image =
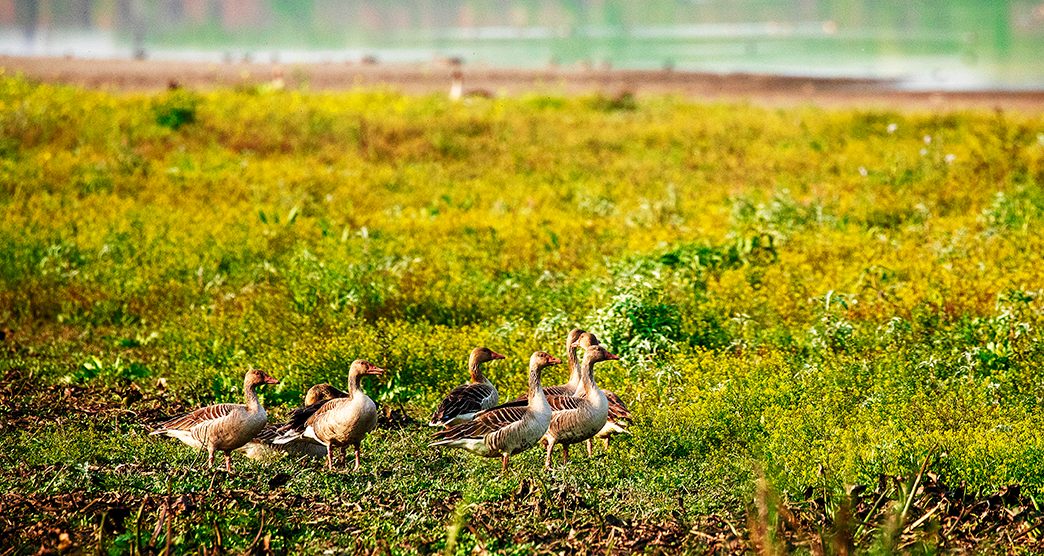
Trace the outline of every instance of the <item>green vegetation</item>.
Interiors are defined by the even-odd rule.
[[[699,516],[721,515],[744,528],[762,475],[783,501],[803,501],[810,487],[836,498],[851,484],[876,485],[880,474],[914,476],[926,457],[941,481],[983,494],[1015,482],[1029,497],[1044,494],[1044,380],[1037,367],[1043,356],[1044,118],[996,112],[923,114],[697,104],[670,98],[613,99],[528,97],[459,103],[373,90],[333,94],[248,90],[134,96],[0,79],[0,316],[5,333],[0,371],[0,490],[33,502],[2,515],[26,543],[55,542],[68,530],[73,544],[123,550],[151,536],[164,500],[173,500],[172,542],[248,547],[319,550],[333,546],[467,553],[474,548],[521,552],[587,542],[636,549],[613,524],[696,524]],[[595,331],[624,361],[600,365],[598,379],[632,404],[633,436],[545,475],[537,450],[518,457],[503,478],[496,461],[425,448],[429,431],[417,423],[447,389],[463,381],[469,348],[484,344],[510,356],[487,371],[507,396],[524,391],[527,355],[538,348],[557,352],[573,324]],[[237,462],[233,477],[199,471],[198,455],[174,441],[147,437],[148,426],[163,417],[202,404],[238,400],[243,369],[257,365],[283,381],[261,394],[274,417],[284,416],[316,381],[343,385],[354,358],[368,358],[390,372],[364,386],[391,415],[365,443],[363,472],[328,475],[318,464]],[[861,527],[857,543],[873,547],[879,533]],[[673,547],[700,550],[701,538],[689,536]],[[55,512],[71,499],[76,512]]]

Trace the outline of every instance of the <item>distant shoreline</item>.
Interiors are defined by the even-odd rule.
[[[388,87],[409,94],[449,93],[453,73],[458,70],[464,74],[464,89],[499,95],[543,94],[560,95],[597,94],[616,96],[624,94],[645,95],[676,95],[703,101],[747,102],[769,106],[814,105],[828,107],[858,107],[901,110],[948,110],[978,108],[1040,112],[1044,107],[1044,90],[1016,91],[909,91],[895,88],[895,82],[867,79],[797,77],[753,74],[718,74],[663,70],[627,70],[578,68],[506,69],[446,63],[410,64],[315,63],[311,64],[239,63],[203,63],[178,61],[16,57],[0,56],[0,66],[7,75],[21,74],[38,81],[131,91],[163,90],[172,85],[197,89],[265,84],[281,81],[286,88],[330,91],[364,87]]]

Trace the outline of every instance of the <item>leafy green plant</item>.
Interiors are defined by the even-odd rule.
[[[197,109],[200,99],[192,93],[180,90],[166,94],[165,98],[158,101],[153,108],[154,119],[157,124],[175,131],[186,125],[196,122],[197,114]]]
[[[136,361],[125,361],[120,357],[116,357],[112,362],[107,362],[93,355],[78,367],[72,374],[66,375],[65,381],[70,383],[83,384],[100,384],[118,385],[149,378],[153,372],[145,365]]]

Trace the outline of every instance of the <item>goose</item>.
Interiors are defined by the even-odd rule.
[[[620,397],[610,390],[602,389],[608,401],[608,414],[606,423],[594,438],[599,438],[603,440],[606,449],[608,449],[611,437],[618,434],[630,434],[628,428],[632,415]],[[600,345],[596,336],[588,332],[582,332],[577,338],[577,346],[584,349],[592,345]],[[588,439],[585,444],[589,457],[593,454],[592,439]]]
[[[504,356],[485,347],[477,347],[470,353],[469,361],[470,382],[453,389],[440,404],[432,416],[429,425],[435,427],[452,425],[471,420],[477,412],[496,406],[499,400],[497,390],[493,385],[482,373],[481,365],[486,362],[494,360],[504,359]]]
[[[586,343],[581,344],[585,349],[590,343],[592,339],[594,344],[598,343],[592,334],[578,328],[574,328],[568,333],[566,341],[566,347],[567,359],[570,372],[568,380],[565,384],[544,387],[545,396],[569,396],[574,395],[580,382],[579,361],[576,355],[576,349],[569,347],[582,340],[582,337],[586,337]],[[520,396],[511,401],[520,403],[527,400],[527,396]]]
[[[595,344],[586,348],[585,355],[580,365],[581,380],[575,396],[552,396],[547,399],[553,411],[549,427],[542,440],[547,446],[545,467],[550,469],[552,452],[555,445],[560,444],[563,448],[563,463],[568,463],[568,446],[590,439],[600,432],[605,425],[608,415],[608,401],[605,394],[596,384],[594,378],[594,364],[605,360],[618,360],[619,357],[607,351],[603,346]],[[573,343],[574,349],[579,344]]]
[[[341,447],[344,454],[348,445],[355,446],[355,463],[353,471],[359,471],[361,456],[361,443],[365,436],[375,427],[377,419],[376,405],[362,390],[360,384],[363,375],[382,375],[384,370],[365,360],[356,360],[351,365],[349,373],[349,387],[347,396],[309,405],[291,418],[290,422],[280,430],[280,436],[272,441],[276,445],[286,444],[302,438],[309,438],[322,444],[327,448],[326,459],[328,469],[333,470],[332,451],[334,447]]]
[[[581,381],[580,362],[576,356],[576,347],[586,350],[590,345],[601,345],[595,334],[574,327],[567,336],[566,348],[570,369],[570,375],[566,384],[547,387],[545,391],[547,396],[574,396]],[[606,423],[594,438],[602,438],[607,450],[611,436],[618,434],[629,434],[628,427],[628,422],[631,418],[631,414],[622,400],[614,392],[603,389],[609,405],[608,415]],[[593,453],[592,439],[587,439],[586,444],[587,452],[590,457]],[[521,401],[525,398],[519,398],[513,401]]]
[[[510,456],[535,446],[546,433],[551,420],[551,411],[541,385],[541,371],[548,366],[560,364],[561,360],[544,352],[533,352],[530,359],[527,404],[523,406],[498,407],[479,412],[474,419],[442,430],[435,434],[436,441],[428,446],[446,446],[463,449],[483,457],[501,457],[503,473],[508,469]]]
[[[249,459],[264,460],[273,460],[284,455],[296,456],[325,457],[328,451],[326,446],[310,438],[302,437],[283,444],[273,444],[274,440],[280,436],[279,430],[292,422],[297,421],[302,423],[309,417],[326,401],[337,398],[347,397],[349,395],[327,383],[313,385],[306,393],[302,407],[295,409],[290,415],[286,423],[268,424],[255,438],[240,449]]]
[[[495,94],[488,89],[478,88],[464,89],[464,75],[462,71],[458,69],[452,72],[451,77],[452,79],[449,93],[448,95],[450,100],[456,102],[465,97],[469,97],[494,98]]]
[[[231,452],[250,442],[267,425],[267,413],[257,398],[256,387],[263,384],[277,384],[278,380],[258,369],[251,369],[246,372],[244,380],[244,390],[245,404],[220,404],[204,407],[162,423],[157,430],[152,431],[150,435],[165,435],[175,438],[196,449],[206,449],[208,454],[207,466],[213,467],[215,451],[223,451],[225,455],[225,467],[227,472],[231,473]]]

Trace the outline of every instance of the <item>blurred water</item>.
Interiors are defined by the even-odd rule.
[[[648,0],[639,3],[620,0],[537,0],[510,2],[491,0],[407,0],[388,2],[317,0],[294,2],[271,0],[143,0],[37,2],[29,0],[0,0],[0,54],[121,59],[141,52],[149,58],[208,61],[352,62],[368,56],[382,62],[427,62],[440,58],[459,58],[468,64],[530,68],[552,65],[652,69],[668,67],[681,70],[889,79],[906,88],[947,89],[1044,89],[1044,1],[1038,0],[793,0]]]

